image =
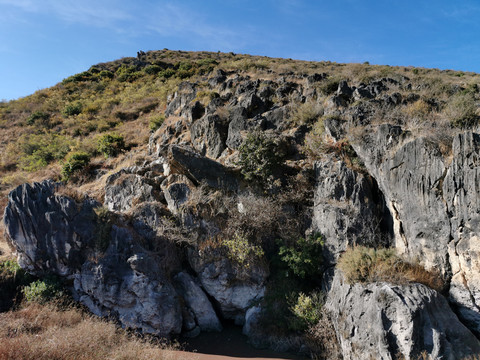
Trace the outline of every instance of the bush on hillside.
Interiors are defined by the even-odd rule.
[[[72,102],[74,103],[67,104],[64,108],[62,112],[62,114],[66,117],[78,115],[82,112],[82,108],[83,108],[82,104],[79,102]]]
[[[292,244],[281,244],[279,248],[279,255],[281,260],[287,265],[288,269],[292,274],[301,278],[311,278],[321,274],[323,263],[323,246],[324,242],[321,234],[316,233],[304,238],[300,237],[297,241]]]
[[[50,117],[50,114],[42,112],[43,111],[34,111],[27,119],[27,125],[32,125],[37,124],[44,125],[48,125]]]
[[[241,168],[241,173],[247,181],[257,180],[263,185],[267,184],[272,180],[274,172],[282,163],[284,156],[280,150],[278,141],[276,138],[270,137],[260,131],[256,131],[249,133],[239,149],[239,159],[237,163]]]
[[[56,277],[49,276],[42,280],[37,280],[24,287],[22,291],[27,302],[37,302],[43,304],[54,299],[58,299],[65,295],[61,284]]]
[[[110,134],[105,134],[98,139],[98,145],[97,150],[101,153],[106,157],[115,157],[121,152],[126,149],[125,141],[123,136],[116,134],[108,133]]]
[[[90,161],[90,155],[84,152],[76,152],[69,155],[66,159],[66,161],[63,166],[61,174],[64,181],[68,181],[72,175],[79,172],[84,169],[89,165]]]

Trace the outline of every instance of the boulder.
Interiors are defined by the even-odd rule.
[[[251,127],[248,121],[248,114],[246,110],[242,107],[235,107],[230,111],[229,118],[228,134],[226,144],[229,148],[234,149],[238,149],[243,141],[242,132],[247,130]]]
[[[80,272],[75,275],[74,286],[76,298],[85,305],[95,314],[99,316],[112,316],[118,319],[123,327],[137,329],[143,332],[161,336],[168,336],[180,333],[182,328],[182,312],[176,291],[159,265],[163,260],[146,252],[139,246],[134,243],[132,235],[127,229],[113,226],[110,245],[102,257],[86,261],[83,265]]]
[[[207,115],[201,119],[195,122],[190,129],[192,144],[197,151],[202,154],[215,159],[219,157],[226,148],[225,144],[227,139],[228,127],[227,122],[217,115]]]
[[[51,273],[63,276],[70,276],[80,268],[92,249],[95,236],[96,220],[96,215],[93,209],[101,205],[92,199],[85,199],[81,204],[77,204],[72,198],[55,194],[57,185],[52,180],[46,180],[40,183],[24,184],[16,188],[9,194],[4,216],[5,229],[6,237],[16,250],[19,265],[28,271],[39,276]]]
[[[186,204],[188,200],[192,190],[190,190],[194,187],[191,181],[184,175],[174,174],[168,176],[161,185],[167,204],[168,208],[172,214],[178,214],[181,210],[182,205]]]
[[[338,271],[334,279],[325,307],[331,314],[344,359],[395,359],[402,358],[412,360],[428,357],[434,359],[461,359],[480,354],[480,342],[459,320],[450,308],[446,299],[434,290],[420,284],[412,284],[399,286],[386,283],[360,284],[348,285]]]
[[[174,277],[174,282],[176,286],[178,293],[183,299],[190,312],[194,315],[195,322],[202,331],[221,331],[222,327],[213,307],[206,295],[197,283],[192,278],[187,272],[181,272]]]
[[[182,110],[188,104],[195,99],[196,95],[196,85],[189,82],[182,82],[179,86],[177,91],[174,95],[172,100],[169,102],[165,111],[165,115],[166,117],[174,115]]]
[[[265,290],[265,284],[269,274],[267,265],[260,262],[256,262],[245,267],[228,258],[218,249],[193,250],[193,249],[188,252],[188,261],[196,273],[203,288],[218,303],[222,316],[227,319],[233,319],[237,325],[244,325],[246,311],[256,302],[263,298]]]
[[[151,180],[139,175],[130,173],[126,170],[122,170],[109,176],[106,181],[104,203],[110,211],[122,212],[126,212],[136,205],[142,202],[161,200],[163,196],[159,191],[158,186]]]
[[[238,187],[238,181],[234,174],[228,169],[219,163],[215,161],[200,155],[184,147],[173,145],[169,148],[169,163],[171,168],[176,170],[178,173],[183,174],[193,181],[198,184],[204,182],[209,186],[213,188],[222,189],[230,191],[235,191]]]

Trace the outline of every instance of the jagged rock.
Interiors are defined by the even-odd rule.
[[[450,219],[451,236],[453,240],[448,244],[448,252],[452,270],[452,278],[450,284],[450,297],[456,305],[461,316],[476,333],[480,335],[480,181],[480,135],[472,132],[468,132],[457,135],[454,139],[452,149],[453,159],[446,172],[441,189]]]
[[[355,148],[365,161],[370,173],[377,179],[393,218],[396,248],[414,258],[419,258],[427,267],[439,270],[450,283],[450,299],[457,307],[460,315],[475,332],[480,333],[480,289],[478,260],[480,249],[475,245],[480,236],[478,228],[480,208],[478,181],[479,176],[480,136],[471,132],[467,132],[456,136],[453,143],[452,160],[450,165],[436,145],[425,138],[414,138],[399,127],[388,125],[381,125],[364,138]]]
[[[169,163],[171,167],[176,169],[180,173],[185,175],[195,182],[200,183],[205,182],[209,187],[234,191],[238,188],[238,182],[236,178],[226,167],[215,161],[202,156],[192,151],[182,147],[173,145],[169,149]]]
[[[7,238],[15,248],[19,265],[33,274],[42,275],[53,273],[63,276],[69,276],[79,269],[92,249],[95,236],[96,216],[93,210],[99,203],[91,199],[86,199],[78,206],[72,198],[55,194],[57,185],[50,179],[34,185],[24,184],[16,188],[9,194],[4,216],[5,229]]]
[[[182,110],[188,104],[195,99],[196,95],[196,85],[189,82],[182,82],[179,86],[177,91],[174,95],[173,99],[169,103],[165,111],[165,116],[170,116],[174,115],[177,111]]]
[[[281,107],[277,107],[273,108],[269,111],[264,113],[263,116],[266,122],[266,128],[269,129],[285,130],[287,126],[286,118],[288,118],[289,110],[287,106],[283,106]]]
[[[448,244],[450,240],[450,224],[448,210],[442,198],[441,187],[446,169],[445,161],[437,146],[426,138],[413,138],[408,132],[404,132],[399,126],[381,125],[376,130],[365,136],[360,146],[353,146],[364,161],[367,168],[377,181],[380,188],[385,197],[387,205],[392,216],[394,224],[395,246],[401,253],[420,258],[428,268],[436,268],[446,275],[450,270],[448,259]]]
[[[217,69],[214,76],[208,80],[209,85],[212,86],[217,86],[223,83],[224,83],[227,78],[225,70]]]
[[[141,202],[150,201],[158,201],[162,199],[162,195],[158,190],[158,185],[152,184],[147,178],[134,174],[130,174],[127,170],[122,170],[109,176],[106,181],[105,194],[105,198],[104,203],[110,211],[125,212]]]
[[[169,210],[174,214],[178,214],[180,211],[182,206],[187,202],[193,187],[194,187],[191,181],[184,175],[172,174],[164,180],[164,181],[161,185]]]
[[[371,99],[375,97],[375,95],[370,92],[367,88],[356,88],[353,93],[353,96],[354,100],[369,99]]]
[[[338,141],[344,138],[345,136],[344,122],[335,116],[327,116],[324,120],[324,124],[325,132],[326,136],[334,140],[334,141]]]
[[[148,254],[139,246],[135,245],[131,233],[126,229],[113,226],[110,245],[104,255],[96,260],[90,260],[84,263],[79,273],[75,275],[74,287],[77,299],[84,304],[94,313],[99,316],[115,316],[124,327],[135,328],[147,333],[163,336],[168,336],[180,333],[182,326],[182,313],[175,289],[168,279],[167,274],[160,268],[161,258],[156,259],[153,254]]]
[[[341,81],[340,82],[338,88],[336,92],[336,95],[341,97],[345,99],[349,99],[352,95],[354,90],[350,87],[348,85],[347,81],[343,80]]]
[[[194,122],[199,119],[204,115],[206,110],[205,109],[203,105],[198,101],[197,101],[190,107],[186,107],[184,111],[186,114],[187,119],[190,123]]]
[[[397,359],[399,356],[408,360],[416,360],[426,355],[433,359],[462,359],[480,353],[480,342],[458,319],[443,296],[421,284],[414,284],[398,286],[385,283],[364,284],[348,285],[337,271],[325,306],[330,311],[342,350],[344,359]]]
[[[389,245],[391,234],[389,234],[390,221],[385,215],[386,205],[375,181],[371,178],[348,167],[343,161],[332,158],[326,158],[315,163],[316,184],[312,226],[314,230],[321,233],[325,240],[324,253],[326,265],[335,264],[340,254],[346,250],[347,246],[360,245],[375,247]]]
[[[186,306],[190,309],[193,314],[199,327],[203,331],[222,331],[222,326],[214,310],[212,305],[203,291],[186,272],[181,272],[175,276],[174,281],[179,294],[184,300]]]
[[[314,84],[327,78],[329,76],[325,73],[323,73],[321,74],[316,73],[307,77],[307,84],[310,86]]]
[[[227,146],[225,145],[227,138],[228,127],[226,121],[221,118],[217,115],[207,115],[201,119],[197,121],[191,126],[190,130],[192,142],[193,145],[196,150],[203,155],[213,158],[218,158]]]
[[[241,107],[234,107],[230,112],[229,119],[228,136],[226,142],[227,146],[232,149],[238,149],[242,143],[243,139],[241,133],[249,128],[248,119],[248,115],[245,109]]]
[[[245,313],[255,302],[260,300],[263,296],[265,291],[265,283],[269,273],[265,264],[261,263],[250,264],[247,268],[236,263],[223,255],[216,249],[205,249],[204,251],[198,250],[193,250],[189,251],[188,259],[190,264],[197,274],[198,278],[206,292],[217,301],[223,317],[229,319],[234,319],[236,324],[243,325],[245,320]]]

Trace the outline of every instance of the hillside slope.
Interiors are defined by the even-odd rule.
[[[480,207],[478,109],[480,76],[450,71],[355,64],[317,63],[231,54],[160,51],[98,65],[28,97],[0,105],[3,193],[21,183],[53,178],[11,190],[4,216],[7,241],[15,247],[20,266],[39,276],[57,274],[72,286],[75,298],[99,316],[115,316],[122,326],[161,336],[195,336],[202,331],[221,331],[224,321],[236,322],[257,346],[357,359],[429,356],[433,358],[462,358],[480,353],[480,291],[477,241]]]

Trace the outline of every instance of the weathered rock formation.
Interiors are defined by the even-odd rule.
[[[104,204],[112,214],[108,223],[102,223],[95,211],[100,204],[86,197],[81,203],[55,192],[58,185],[51,181],[21,186],[11,192],[4,217],[7,237],[16,249],[20,265],[32,273],[39,275],[54,273],[74,280],[74,295],[95,314],[116,317],[123,326],[162,336],[178,335],[195,336],[201,331],[220,331],[224,318],[244,326],[244,330],[257,345],[274,345],[258,328],[264,309],[262,302],[271,273],[265,258],[246,263],[239,261],[222,244],[223,237],[232,235],[230,218],[245,212],[240,202],[238,209],[220,209],[212,198],[226,206],[246,194],[276,197],[288,183],[293,195],[296,184],[287,179],[313,169],[315,185],[309,184],[314,196],[302,202],[313,205],[309,219],[297,218],[295,200],[280,202],[278,219],[296,218],[296,239],[318,231],[324,238],[323,280],[326,302],[345,359],[395,359],[398,355],[410,360],[426,354],[433,358],[456,359],[480,353],[480,344],[472,332],[480,335],[480,229],[480,135],[470,131],[456,134],[449,154],[427,135],[417,135],[399,125],[372,121],[373,105],[389,109],[419,100],[418,94],[400,95],[397,90],[411,88],[407,78],[384,78],[354,85],[342,80],[335,91],[321,97],[319,84],[327,78],[326,73],[306,76],[284,74],[273,80],[263,80],[219,70],[200,83],[182,82],[167,104],[165,122],[149,139],[149,161],[117,171],[106,179]],[[347,247],[355,245],[394,247],[408,257],[440,271],[447,285],[448,300],[441,294],[420,284],[396,285],[387,283],[347,284],[334,266]],[[243,180],[237,167],[238,150],[250,131],[266,131],[281,142],[286,161],[267,188]],[[316,119],[306,119],[302,124],[292,124],[289,118],[296,105],[307,102],[323,107],[324,145],[329,143],[332,149],[310,163],[301,148]],[[237,234],[254,239],[270,256],[278,250],[274,236],[282,236],[269,228],[239,229]],[[341,143],[347,137],[355,150],[356,166],[342,154]],[[209,205],[208,216],[196,208]],[[296,349],[302,347],[302,339],[295,338]]]
[[[337,274],[332,284],[331,294],[325,306],[331,312],[344,357],[348,359],[395,359],[400,355],[406,359],[417,359],[427,355],[433,359],[462,359],[480,352],[480,344],[476,337],[460,322],[449,306],[447,301],[443,296],[421,284],[415,284],[396,286],[386,283],[379,283],[364,285],[359,284],[351,285],[345,283],[341,275]]]

